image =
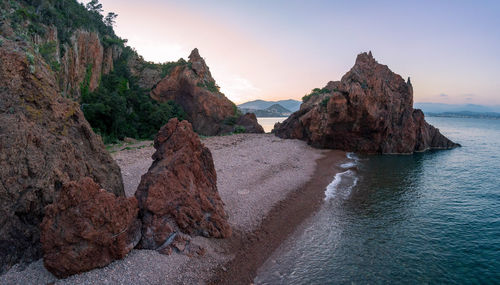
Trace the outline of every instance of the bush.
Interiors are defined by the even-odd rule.
[[[322,94],[328,93],[331,91],[326,88],[321,88],[323,89],[318,88],[314,88],[311,93],[306,95],[302,97],[302,101],[305,102],[307,102],[311,97],[316,96]]]
[[[137,139],[152,139],[161,127],[171,118],[176,117],[181,120],[186,118],[186,115],[180,106],[173,102],[159,103],[150,98],[148,92],[137,85],[136,79],[132,77],[126,63],[128,58],[133,52],[131,48],[125,48],[120,59],[116,61],[114,70],[110,73],[102,77],[101,82],[97,90],[93,92],[87,92],[87,85],[83,86],[81,98],[81,106],[85,116],[95,131],[101,135],[105,143],[111,143],[117,140],[121,140],[125,137],[129,137]]]
[[[244,133],[246,132],[246,128],[245,127],[240,125],[236,125],[233,132],[235,134]]]
[[[200,82],[196,85],[199,87],[201,87],[207,89],[208,91],[217,93],[220,92],[220,88],[214,81],[210,81],[208,82],[203,82],[205,83]]]
[[[45,44],[40,45],[39,47],[39,51],[40,55],[44,58],[45,62],[50,66],[52,70],[56,72],[60,70],[60,65],[57,59],[56,49],[57,47],[57,43],[53,41],[52,41]]]
[[[238,117],[234,116],[229,117],[225,118],[224,123],[224,124],[232,126],[236,124]]]
[[[320,106],[324,107],[326,108],[330,99],[330,97],[327,97],[325,98],[321,101]]]

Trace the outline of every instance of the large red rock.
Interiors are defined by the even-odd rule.
[[[76,181],[87,175],[108,191],[120,196],[124,196],[123,184],[119,167],[106,150],[99,136],[95,135],[82,113],[79,104],[64,98],[59,94],[55,75],[37,54],[25,43],[12,41],[4,38],[0,50],[0,239],[0,272],[5,270],[15,263],[36,260],[42,256],[41,251],[39,225],[43,218],[45,206],[52,203],[57,196],[63,184],[70,181]]]
[[[141,224],[138,218],[138,204],[135,197],[128,198],[118,197],[102,189],[90,178],[86,177],[77,182],[70,182],[64,185],[57,200],[46,208],[46,213],[41,226],[41,241],[44,253],[43,259],[45,267],[57,277],[62,278],[96,268],[105,266],[115,260],[124,258],[130,250],[132,250],[139,241],[141,236]]]
[[[221,93],[204,60],[199,54],[198,50],[194,49],[189,57],[189,61],[178,65],[171,70],[163,79],[154,86],[151,92],[151,97],[159,102],[174,101],[181,106],[186,113],[195,131],[203,135],[216,135],[233,132],[237,129],[239,120],[242,115],[238,110],[235,104],[232,102]],[[264,131],[255,118],[245,118],[245,128],[246,132],[252,132],[263,133]]]
[[[217,190],[217,179],[212,157],[210,150],[204,146],[194,132],[190,123],[186,121],[179,122],[175,117],[161,128],[155,139],[154,144],[156,151],[153,156],[154,161],[147,173],[142,176],[140,184],[135,195],[139,202],[140,214],[143,222],[141,248],[158,249],[163,248],[173,241],[176,233],[182,233],[210,237],[223,238],[231,235],[231,231],[223,205]]]
[[[401,76],[392,72],[386,65],[379,64],[373,57],[371,52],[358,55],[354,67],[342,77],[341,81],[330,82],[322,89],[316,89],[306,98],[299,111],[295,112],[281,124],[276,124],[273,133],[282,138],[292,138],[301,139],[316,147],[368,153],[410,153],[432,149],[447,149],[459,146],[442,135],[439,130],[428,124],[425,120],[422,111],[413,109],[413,90],[410,80],[405,82]]]

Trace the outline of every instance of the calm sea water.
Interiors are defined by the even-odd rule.
[[[344,165],[346,172],[337,175],[325,192],[325,202],[321,209],[297,231],[296,235],[286,241],[261,268],[255,280],[257,284],[340,284],[345,283],[368,284],[500,284],[500,120],[441,118],[426,118],[429,122],[439,128],[446,136],[462,144],[462,148],[446,151],[435,151],[412,155],[395,155],[360,157],[350,154],[352,161]]]
[[[283,121],[288,118],[284,117],[258,117],[257,120],[259,124],[263,127],[265,132],[268,133],[274,128],[274,124]]]

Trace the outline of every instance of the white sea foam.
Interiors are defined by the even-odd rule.
[[[354,161],[350,161],[352,162],[347,162],[340,165],[340,167],[345,168],[343,169],[347,169],[355,167],[358,164]]]
[[[346,155],[348,159],[356,160],[360,159],[354,154],[356,153],[350,152],[349,151]]]
[[[328,200],[336,198],[347,198],[350,194],[353,187],[357,184],[358,178],[355,173],[355,172],[351,170],[347,170],[347,171],[336,174],[333,180],[327,187],[325,191],[325,200]],[[346,185],[342,185],[344,179],[352,179],[352,182]]]

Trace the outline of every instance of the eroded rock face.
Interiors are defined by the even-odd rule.
[[[155,139],[154,146],[156,150],[153,156],[154,162],[146,174],[142,176],[141,181],[135,196],[139,202],[140,214],[143,222],[141,247],[148,249],[162,249],[172,243],[177,233],[182,233],[210,237],[223,238],[231,235],[231,231],[223,205],[217,190],[217,179],[212,157],[210,150],[204,146],[194,132],[190,123],[186,121],[179,122],[175,117],[161,128]]]
[[[197,49],[194,49],[189,57],[189,63],[179,65],[173,68],[168,75],[159,82],[151,91],[151,97],[157,101],[164,102],[172,100],[179,104],[187,114],[189,122],[191,122],[195,131],[203,135],[215,135],[233,132],[237,126],[237,122],[241,114],[239,114],[236,106],[219,91],[215,81],[212,77],[209,69],[204,60],[199,54]],[[258,124],[256,119],[252,121],[250,117],[246,121],[248,125],[248,131],[263,132],[262,127]]]
[[[101,76],[108,73],[113,70],[113,59],[118,58],[121,53],[121,49],[117,45],[112,45],[105,48],[102,44],[97,33],[81,30],[76,30],[70,39],[70,45],[64,45],[65,52],[61,60],[61,70],[58,75],[59,77],[61,91],[72,98],[79,99],[81,91],[81,84],[88,84],[90,92],[98,88]]]
[[[64,185],[57,200],[46,208],[46,213],[41,226],[41,241],[44,253],[44,266],[57,277],[62,278],[96,268],[105,266],[115,260],[124,258],[136,245],[139,241],[141,236],[141,221],[137,218],[138,212],[138,204],[135,197],[128,198],[118,197],[102,189],[90,178],[86,177],[77,182],[69,182]]]
[[[44,215],[44,208],[56,198],[64,183],[77,180],[88,175],[105,189],[119,196],[124,196],[123,185],[120,170],[105,148],[101,140],[92,130],[82,113],[78,104],[58,95],[57,82],[53,73],[25,44],[4,39],[0,49],[0,135],[0,272],[18,262],[35,260],[41,258],[40,236],[39,225]]]
[[[307,101],[302,104],[300,110],[294,113],[281,124],[276,124],[273,131],[278,137],[301,139],[316,147],[368,153],[410,153],[432,149],[447,149],[459,146],[442,135],[439,130],[425,122],[424,115],[421,110],[413,110],[413,89],[409,79],[406,83],[402,77],[394,73],[385,65],[377,63],[370,52],[358,55],[354,67],[338,81],[328,83],[325,88],[316,90]]]

